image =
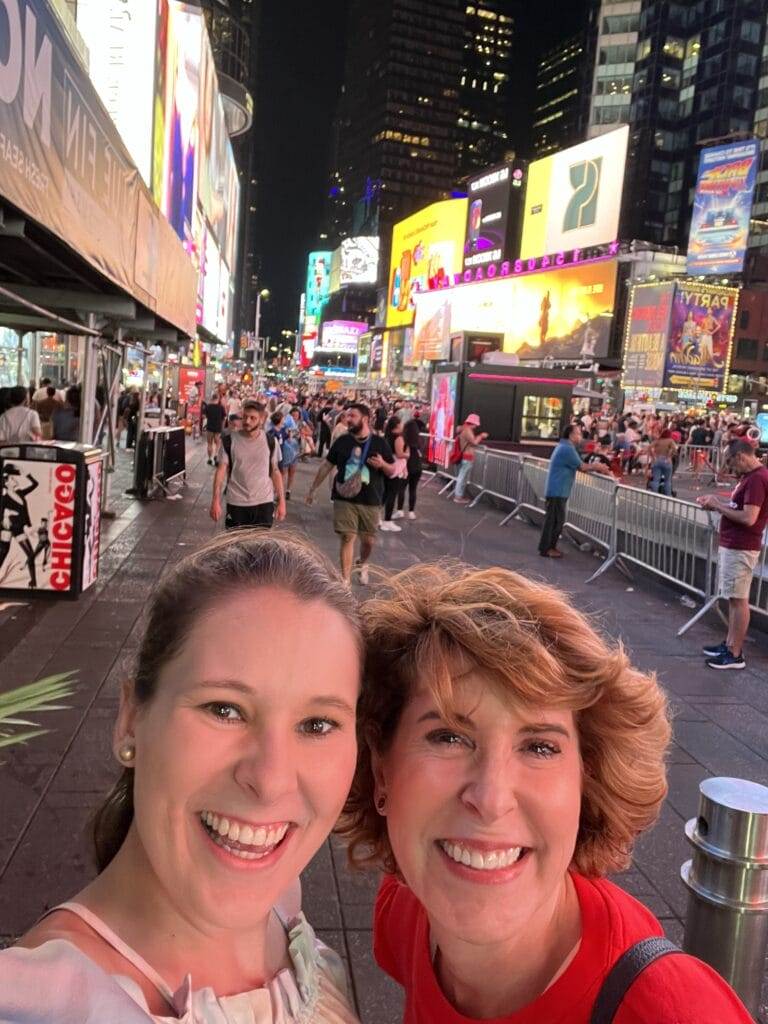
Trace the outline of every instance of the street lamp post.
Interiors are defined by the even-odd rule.
[[[257,373],[261,359],[262,353],[260,335],[261,303],[262,299],[268,301],[270,297],[270,291],[265,288],[260,290],[257,294],[255,315],[254,336],[256,348],[256,355],[255,359]]]

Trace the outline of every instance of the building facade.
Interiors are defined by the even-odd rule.
[[[587,61],[588,33],[584,30],[569,37],[545,53],[538,63],[533,126],[533,152],[536,157],[543,157],[584,140],[588,114]]]

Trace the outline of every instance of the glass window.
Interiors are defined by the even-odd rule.
[[[717,23],[709,30],[707,43],[711,47],[719,44],[724,41],[726,33],[726,27],[723,21]]]
[[[664,54],[671,57],[682,60],[685,56],[685,42],[682,40],[669,37],[666,41],[663,47]]]
[[[760,22],[746,20],[742,22],[740,35],[742,40],[756,43],[760,43],[761,29]]]
[[[758,358],[758,339],[742,338],[738,340],[737,350],[737,354],[739,358],[754,360]]]
[[[741,53],[737,56],[736,69],[738,73],[755,76],[757,72],[757,68],[758,58],[753,55]]]
[[[521,439],[544,439],[549,440],[559,438],[564,404],[564,398],[529,395],[524,397],[521,430]]]

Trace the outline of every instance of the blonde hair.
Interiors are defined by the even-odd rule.
[[[587,876],[600,876],[627,867],[635,839],[655,821],[667,792],[665,757],[671,733],[666,698],[654,675],[633,669],[621,644],[609,645],[558,590],[502,568],[478,570],[458,563],[412,567],[389,579],[385,592],[362,606],[366,653],[363,690],[359,706],[360,755],[354,783],[337,831],[348,839],[350,863],[397,872],[384,818],[375,811],[371,752],[384,753],[390,746],[407,703],[419,681],[429,687],[442,713],[450,720],[453,703],[453,678],[473,667],[506,699],[519,705],[545,705],[574,711],[584,769],[581,815],[573,866]]]

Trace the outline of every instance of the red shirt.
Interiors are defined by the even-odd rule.
[[[762,547],[762,538],[768,519],[768,469],[760,466],[743,477],[731,495],[730,507],[741,511],[747,505],[757,506],[761,509],[756,522],[750,527],[735,522],[722,515],[720,525],[720,547],[750,551],[760,551]]]
[[[572,873],[582,915],[582,938],[579,950],[567,969],[539,998],[515,1013],[483,1024],[588,1024],[601,986],[614,963],[629,947],[644,938],[663,935],[662,927],[649,910],[617,886],[605,880],[592,880]],[[425,910],[407,886],[387,875],[380,888],[375,908],[374,951],[377,963],[405,989],[406,1005],[403,1024],[477,1024],[453,1009],[441,991],[431,963],[428,920]],[[663,957],[644,971],[630,989],[615,1017],[615,1024],[752,1024],[752,1020],[740,1000],[715,971],[695,958],[676,954]]]

